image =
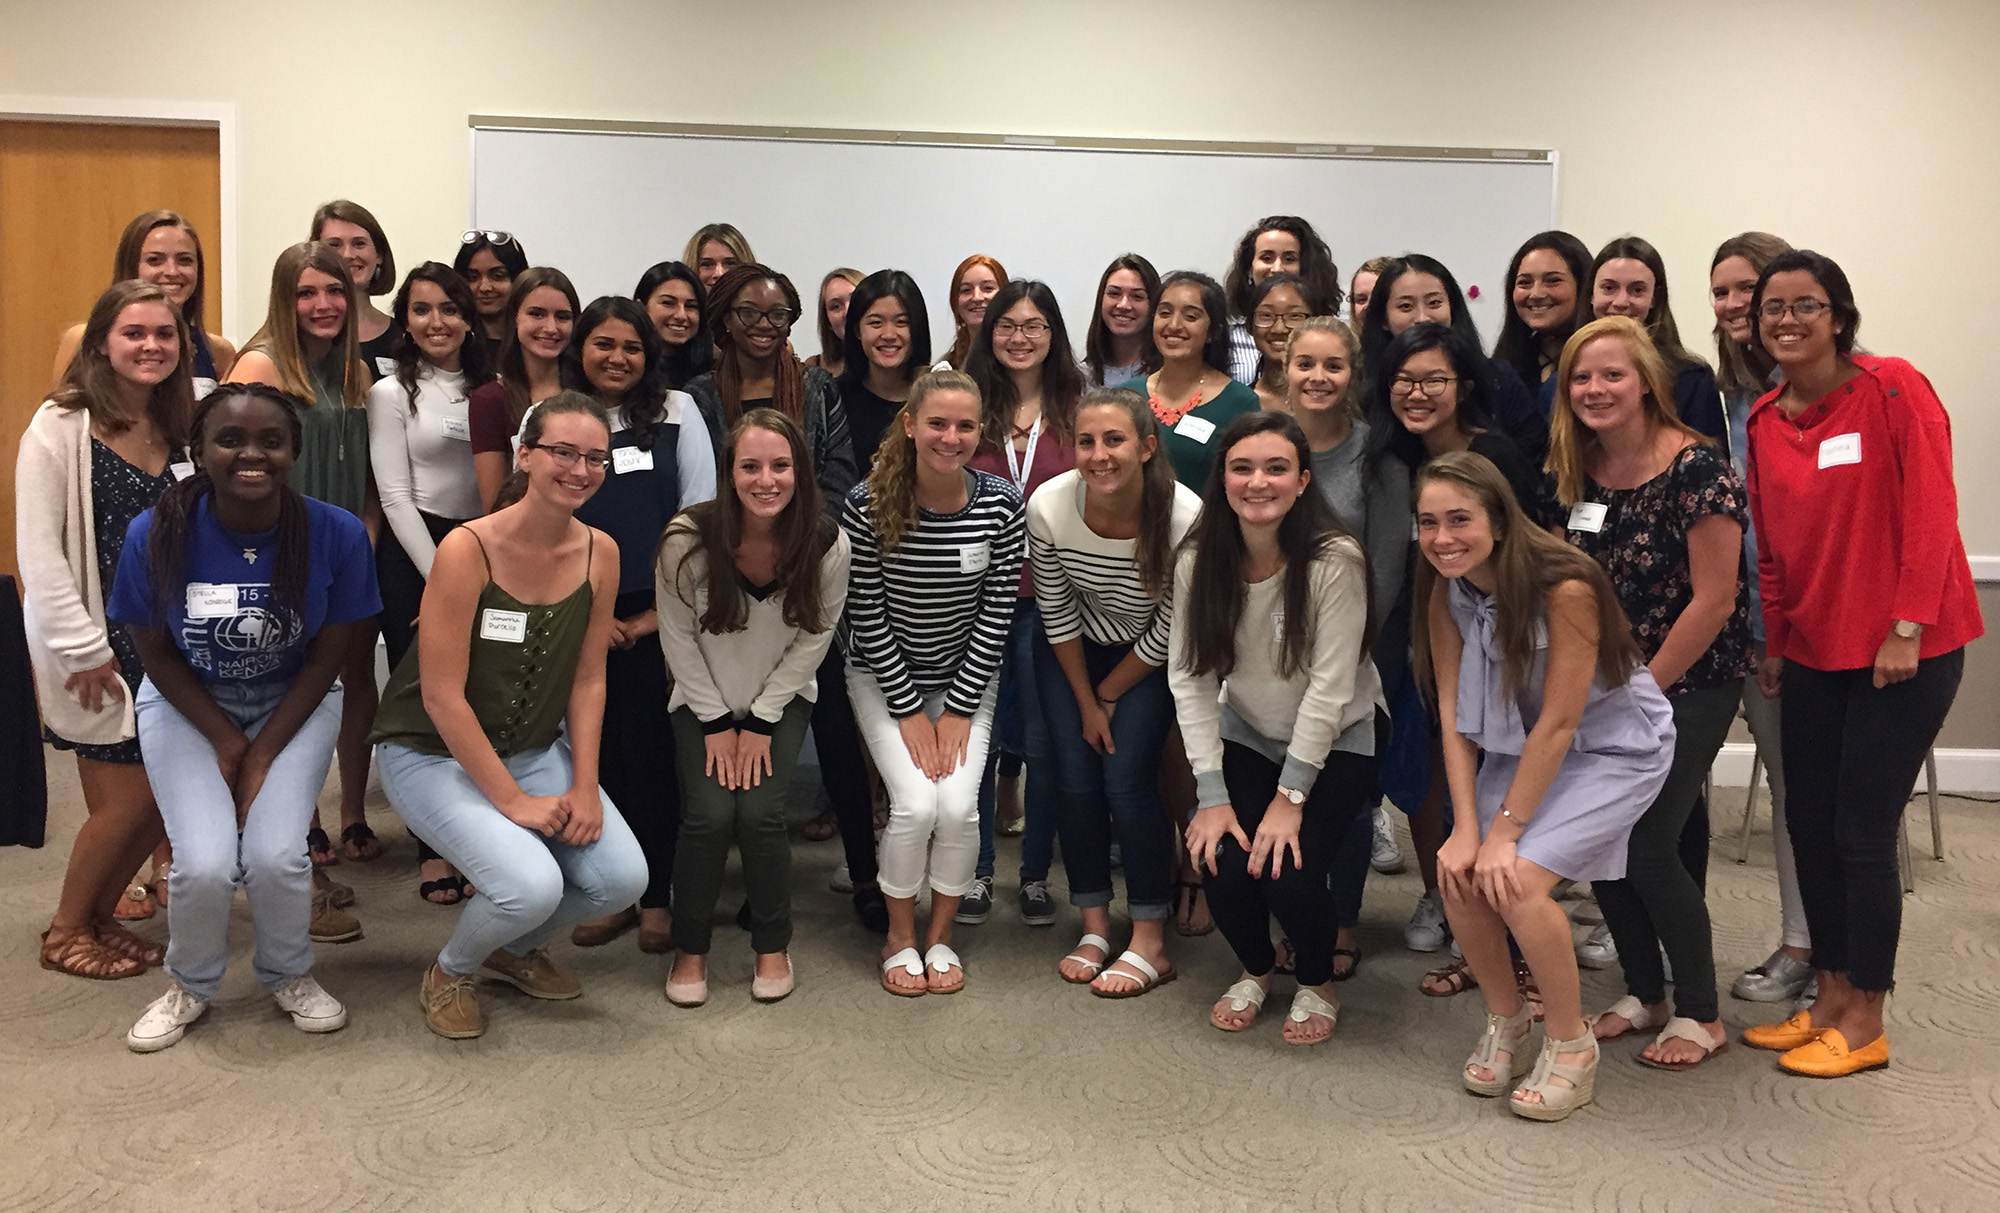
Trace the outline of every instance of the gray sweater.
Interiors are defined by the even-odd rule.
[[[1372,476],[1366,469],[1364,453],[1370,428],[1364,420],[1356,419],[1348,436],[1338,446],[1311,454],[1313,482],[1345,526],[1361,541],[1370,562],[1374,614],[1379,622],[1395,605],[1404,585],[1412,533],[1411,475],[1407,466],[1393,455],[1384,455]]]

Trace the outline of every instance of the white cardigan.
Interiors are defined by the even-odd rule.
[[[90,422],[88,411],[44,402],[31,420],[19,447],[16,474],[17,559],[25,593],[24,622],[42,715],[50,730],[67,741],[104,746],[136,737],[133,705],[122,686],[97,713],[87,711],[65,684],[70,675],[99,667],[114,658],[105,626],[104,589],[99,580],[91,487]]]

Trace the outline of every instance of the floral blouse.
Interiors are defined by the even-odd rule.
[[[1566,535],[1571,543],[1592,556],[1604,568],[1631,623],[1633,634],[1646,659],[1650,662],[1693,597],[1687,535],[1698,522],[1711,515],[1725,515],[1741,528],[1749,526],[1746,487],[1719,447],[1697,443],[1680,452],[1666,471],[1634,489],[1608,489],[1586,478],[1584,496],[1567,518]],[[1717,686],[1748,675],[1753,669],[1749,608],[1749,581],[1740,560],[1734,610],[1711,646],[1668,691],[1669,695]]]

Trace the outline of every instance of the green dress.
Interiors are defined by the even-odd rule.
[[[490,744],[501,759],[547,747],[560,736],[583,640],[588,628],[593,598],[589,572],[589,553],[594,550],[594,531],[587,547],[586,576],[580,585],[562,600],[544,604],[523,603],[494,583],[487,563],[488,580],[477,599],[464,693]],[[450,752],[423,705],[419,671],[420,647],[412,647],[385,687],[370,743],[393,743],[427,754],[445,756]]]
[[[290,476],[290,486],[302,494],[339,507],[359,516],[363,512],[370,475],[367,411],[364,407],[346,407],[342,393],[342,368],[337,351],[307,370],[313,393],[312,407],[302,409],[303,447]]]
[[[1189,412],[1170,424],[1162,420],[1162,441],[1178,481],[1199,494],[1204,490],[1210,470],[1218,453],[1216,445],[1222,430],[1241,414],[1259,411],[1261,404],[1254,391],[1231,379],[1214,399]],[[1145,375],[1117,385],[1150,397]]]

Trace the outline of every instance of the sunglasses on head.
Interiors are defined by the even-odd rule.
[[[462,244],[470,245],[483,240],[492,245],[498,246],[511,245],[516,241],[510,232],[491,230],[474,230],[464,231],[461,238]]]

